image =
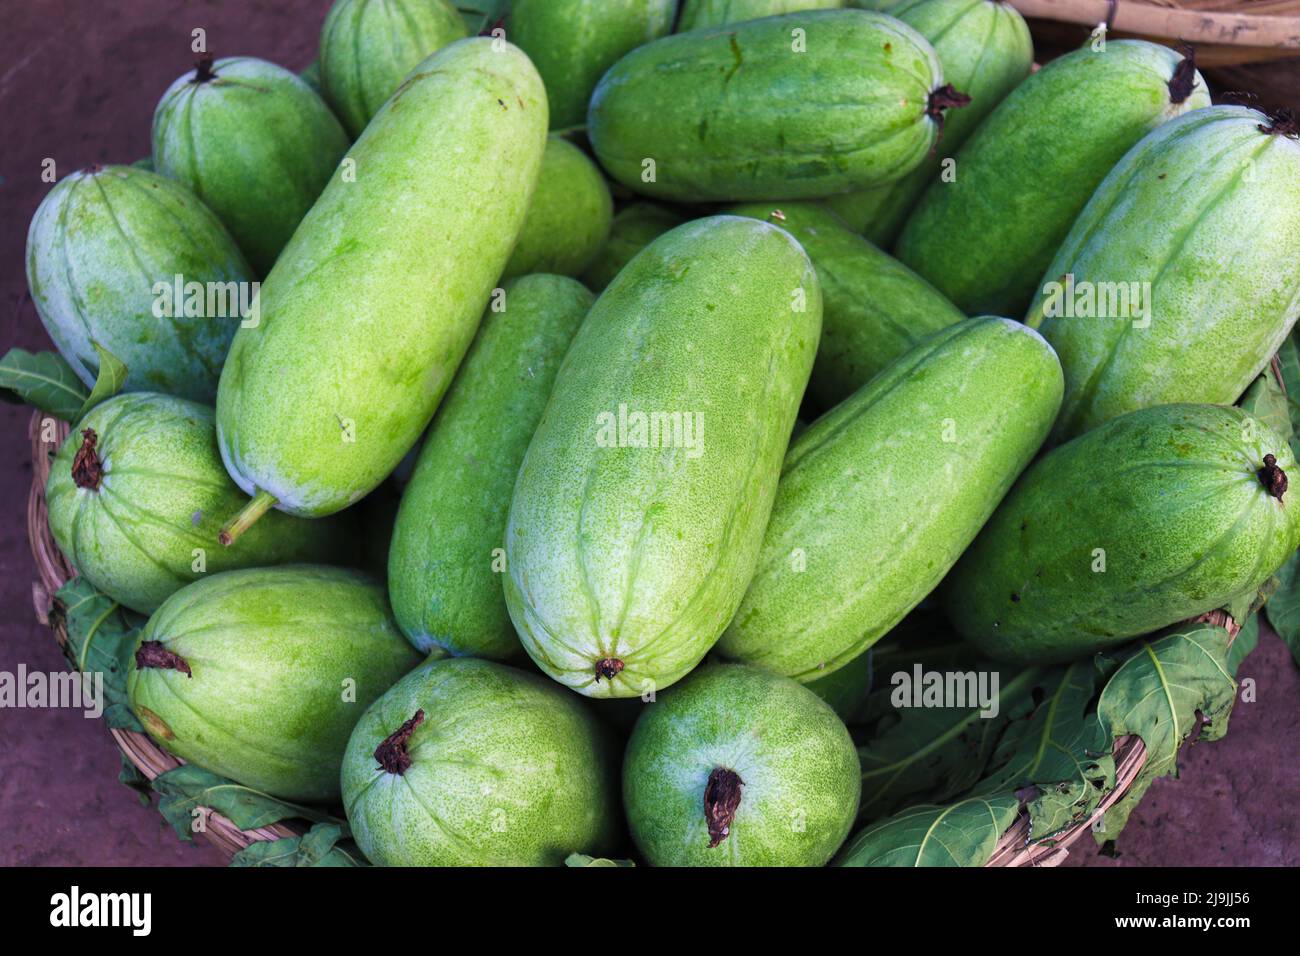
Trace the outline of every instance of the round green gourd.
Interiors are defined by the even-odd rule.
[[[1179,402],[1234,403],[1265,366],[1300,316],[1300,271],[1278,265],[1300,261],[1300,146],[1296,129],[1243,106],[1219,106],[1190,113],[1158,128],[1133,147],[1097,189],[1049,266],[1026,320],[1056,347],[1066,374],[1066,395],[1053,437],[1064,441],[1118,415],[1146,406]],[[1074,292],[1095,296],[1090,305]],[[1111,301],[1110,292],[1127,294]]]
[[[650,864],[660,866],[820,866],[826,864],[846,838],[856,815],[862,783],[858,754],[849,733],[829,705],[798,683],[760,670],[734,665],[715,665],[701,669],[645,707],[628,744],[623,771],[624,804],[633,839]]]
[[[931,334],[966,317],[929,283],[847,227],[836,215],[815,202],[789,202],[777,204],[751,204],[729,208],[729,213],[763,219],[783,227],[799,240],[815,266],[823,292],[823,328],[808,393],[823,410],[841,402],[892,362]]]
[[[516,245],[504,273],[505,278],[537,273],[577,276],[583,272],[599,252],[609,234],[614,207],[608,186],[598,167],[581,149],[553,135],[547,141],[536,188]]]
[[[1036,664],[1070,660],[1216,609],[1243,594],[1255,592],[1300,546],[1300,511],[1283,477],[1295,474],[1295,460],[1287,442],[1262,423],[1235,407],[1180,404],[1151,407],[1115,418],[1049,453],[1028,469],[947,579],[941,596],[951,622],[964,637],[994,659]]]
[[[939,61],[929,43],[913,29],[886,15],[861,10],[827,10],[792,14],[669,36],[631,52],[611,68],[594,91],[588,113],[588,136],[603,167],[615,179],[634,190],[654,197],[685,201],[818,198],[899,178],[920,164],[933,145],[945,98],[931,96],[943,83]]]
[[[335,521],[307,522],[281,514],[271,515],[231,549],[215,545],[217,531],[225,517],[242,503],[243,495],[226,474],[217,447],[212,408],[157,393],[126,393],[95,406],[78,424],[57,453],[45,488],[51,530],[61,550],[91,584],[131,609],[150,614],[171,594],[204,575],[237,568],[300,561],[327,562],[344,556],[341,530]]]
[[[525,452],[540,419],[561,361],[595,297],[578,282],[561,276],[533,275],[506,283],[499,313],[490,307],[444,403],[429,429],[414,473],[404,493],[389,555],[389,590],[397,620],[412,643],[424,652],[439,646],[455,654],[502,659],[519,654],[520,646],[509,617],[503,595],[501,548],[514,482]]]
[[[549,100],[551,129],[564,129],[582,125],[593,88],[608,68],[624,54],[671,31],[677,0],[511,0],[506,20],[507,36],[530,56],[543,78]]]
[[[1211,104],[1206,86],[1191,62],[1166,46],[1135,40],[1106,41],[1104,52],[1083,48],[1054,60],[1022,83],[1000,103],[956,154],[955,180],[933,182],[909,217],[894,248],[899,259],[925,277],[969,315],[981,312],[1020,316],[1030,304],[1038,281],[1084,205],[1114,164],[1145,134],[1169,119]]]
[[[374,864],[408,866],[558,866],[574,851],[599,856],[613,851],[619,831],[616,758],[609,735],[580,700],[543,678],[487,661],[464,658],[428,661],[392,687],[363,715],[349,741],[342,771],[343,800],[354,838]]]
[[[558,373],[552,396],[519,471],[506,532],[506,601],[524,647],[545,673],[580,693],[597,697],[635,697],[678,681],[698,663],[730,620],[752,574],[785,448],[806,383],[820,331],[821,295],[812,265],[789,233],[755,220],[722,216],[688,222],[655,240],[623,269],[590,310]],[[650,414],[659,414],[658,441],[651,429]]]
[[[255,499],[228,531],[231,541],[273,503],[292,514],[313,517],[333,513],[359,500],[394,469],[425,428],[466,350],[518,233],[532,194],[546,139],[546,104],[540,79],[522,51],[508,45],[496,53],[491,39],[461,40],[430,57],[372,120],[293,237],[261,291],[261,322],[238,333],[224,369],[217,404],[218,435],[224,462],[235,481]]]
[[[857,231],[876,244],[887,248],[893,244],[907,217],[927,187],[940,176],[943,158],[952,156],[993,108],[1030,74],[1034,56],[1032,38],[1023,17],[1008,3],[991,0],[904,0],[886,11],[914,28],[932,43],[941,63],[946,81],[971,98],[967,106],[948,112],[935,151],[912,172],[895,182],[827,199],[826,203]]]
[[[636,202],[614,215],[608,237],[592,262],[580,278],[587,287],[598,293],[605,288],[632,258],[654,239],[682,223],[684,219],[672,210],[647,202]]]
[[[76,172],[59,182],[42,201],[31,223],[27,243],[27,278],[33,302],[50,337],[84,383],[93,385],[100,365],[94,341],[127,365],[126,391],[160,391],[209,404],[214,398],[223,360],[242,317],[232,300],[209,315],[206,298],[197,315],[179,314],[172,293],[179,275],[182,283],[202,283],[204,288],[243,289],[251,302],[254,275],[237,246],[216,216],[185,187],[140,167],[106,166]]]
[[[419,63],[443,47],[466,36],[467,29],[462,17],[448,0],[335,0],[321,28],[319,70],[325,98],[353,138],[358,137],[370,120]]]
[[[258,273],[264,276],[325,185],[349,145],[348,137],[327,105],[296,75],[274,64],[247,56],[212,61],[207,59],[175,81],[163,95],[153,115],[152,152],[158,171],[184,184],[218,215]]]
[[[368,706],[420,660],[393,622],[382,585],[357,572],[319,566],[302,565],[229,571],[192,583],[165,601],[141,632],[126,680],[131,706],[152,738],[172,754],[249,787],[289,800],[327,802],[338,800],[340,768],[350,733]]]
[[[793,443],[787,455],[757,569],[750,588],[717,648],[723,655],[807,682],[830,674],[859,656],[937,586],[972,540],[1045,439],[1061,402],[1062,378],[1056,356],[1040,336],[1013,320],[985,317],[963,321],[929,337],[816,422]]]
[[[683,0],[675,32],[723,26],[728,24],[777,15],[820,9],[840,8],[846,6],[846,0]]]

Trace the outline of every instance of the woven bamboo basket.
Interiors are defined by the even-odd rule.
[[[69,640],[61,616],[54,613],[54,593],[76,573],[55,542],[50,530],[44,494],[53,456],[69,432],[68,424],[36,411],[28,423],[33,465],[27,512],[28,533],[38,576],[33,583],[33,600],[40,623],[51,627],[61,647]],[[1090,818],[1079,822],[1050,842],[1030,843],[1029,819],[1023,814],[1002,837],[988,866],[1057,866],[1068,854],[1068,847],[1088,832],[1092,824],[1128,790],[1145,760],[1145,748],[1139,737],[1127,736],[1117,740],[1114,749],[1118,783]],[[229,857],[256,841],[274,840],[300,834],[302,830],[283,824],[243,831],[219,813],[208,812],[203,836]],[[150,780],[182,763],[161,749],[146,734],[110,728],[113,739],[127,759]],[[52,443],[41,440],[47,418],[54,423]]]

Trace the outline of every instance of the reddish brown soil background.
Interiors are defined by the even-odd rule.
[[[315,57],[318,31],[329,0],[0,0],[0,335],[0,353],[14,345],[35,349],[51,347],[26,294],[23,260],[27,224],[48,186],[40,181],[42,159],[54,158],[60,177],[90,163],[128,163],[148,154],[151,111],[167,84],[191,65],[190,33],[205,28],[209,49],[218,56],[249,53],[300,70]],[[1257,681],[1257,703],[1238,704],[1226,741],[1195,746],[1183,754],[1181,779],[1158,781],[1128,826],[1117,861],[1098,856],[1091,841],[1079,843],[1069,862],[1078,865],[1299,865],[1300,844],[1293,818],[1299,785],[1294,734],[1300,711],[1300,676],[1279,640],[1270,632],[1243,667],[1243,676]],[[154,808],[142,807],[136,795],[117,782],[118,756],[104,727],[71,711],[0,709],[0,864],[59,865],[219,864],[223,860],[210,846],[179,844]],[[49,632],[36,622],[32,608],[33,567],[25,532],[25,507],[31,472],[26,432],[29,410],[0,404],[0,670],[60,670],[65,666]]]

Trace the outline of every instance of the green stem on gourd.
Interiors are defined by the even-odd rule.
[[[246,531],[269,510],[273,507],[277,499],[266,490],[258,490],[254,496],[242,510],[222,527],[218,537],[223,546],[229,547]]]

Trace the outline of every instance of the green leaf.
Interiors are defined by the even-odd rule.
[[[97,342],[92,340],[92,344],[99,357],[99,371],[91,393],[77,414],[78,420],[97,405],[118,393],[122,387],[127,376],[127,367],[115,356]]]
[[[127,676],[138,633],[148,618],[123,607],[78,576],[65,584],[55,593],[55,613],[62,616],[68,635],[64,653],[78,672],[91,675],[102,674],[104,717],[109,727],[143,732],[143,728],[130,709],[126,686]]]
[[[1294,330],[1284,341],[1277,354],[1278,364],[1287,398],[1290,416],[1293,426],[1300,425],[1300,349],[1297,345],[1296,333]],[[1292,434],[1291,443],[1293,452],[1300,456],[1300,435]]]
[[[1017,793],[1032,786],[1037,793],[1026,805],[1031,818],[1031,838],[1036,841],[1050,838],[1075,823],[1091,816],[1115,783],[1115,764],[1101,725],[1087,717],[1094,696],[1098,671],[1090,660],[1054,670],[1038,683],[1046,692],[1030,718],[1012,723],[1001,741],[990,764],[999,768],[974,789],[975,794]]]
[[[1110,742],[1125,734],[1135,734],[1143,740],[1147,753],[1143,767],[1125,795],[1107,810],[1095,833],[1099,842],[1116,839],[1150,784],[1160,776],[1177,776],[1177,758],[1180,747],[1198,726],[1198,713],[1203,716],[1200,739],[1213,740],[1224,736],[1237,691],[1227,661],[1228,633],[1222,628],[1208,624],[1183,626],[1165,635],[1140,642],[1137,651],[1121,665],[1102,691],[1097,706],[1097,718]]]
[[[597,858],[588,855],[577,853],[572,853],[565,859],[565,866],[570,867],[634,867],[635,863],[631,860],[621,859]]]
[[[184,764],[161,775],[153,781],[153,789],[161,795],[159,809],[181,839],[189,841],[196,823],[207,818],[196,810],[206,808],[225,816],[241,830],[257,829],[288,819],[301,818],[317,822],[338,823],[343,822],[318,810],[285,802],[270,795],[219,776],[193,764]]]
[[[229,865],[233,867],[336,867],[367,866],[368,864],[353,842],[345,839],[347,831],[344,826],[337,824],[315,824],[307,834],[270,841],[257,841],[235,854]]]
[[[1247,390],[1240,402],[1240,407],[1271,428],[1283,438],[1289,440],[1293,433],[1288,400],[1271,369],[1266,369]]]
[[[125,753],[119,751],[121,766],[118,779],[120,783],[136,792],[141,804],[145,806],[149,806],[152,790],[150,780],[129,760]]]
[[[19,348],[13,348],[0,359],[0,400],[30,404],[47,413],[68,422],[75,422],[88,397],[87,389],[68,362],[56,353],[46,351],[31,353]]]
[[[850,840],[834,863],[838,866],[982,866],[992,857],[1001,836],[1015,821],[1021,804],[1014,794],[1007,793],[989,797],[972,797],[948,806],[915,806],[867,827]]]
[[[1267,604],[1266,611],[1270,624],[1290,649],[1294,661],[1300,666],[1300,572],[1300,552],[1296,552],[1277,573],[1278,587]]]
[[[998,674],[998,704],[996,717],[983,717],[979,707],[896,706],[893,696],[901,690],[889,672],[877,671],[882,688],[871,695],[869,710],[885,713],[873,727],[866,744],[858,749],[864,777],[859,819],[867,821],[882,817],[919,800],[937,804],[969,790],[986,772],[1000,736],[1010,722],[1027,714],[1033,705],[1032,693],[1045,671],[1031,668],[1020,672],[1001,670],[995,665],[983,662],[967,669],[979,674]]]
[[[1227,656],[1227,661],[1230,672],[1235,679],[1242,662],[1257,646],[1260,633],[1260,618],[1258,614],[1253,614],[1245,622],[1229,648]]]

